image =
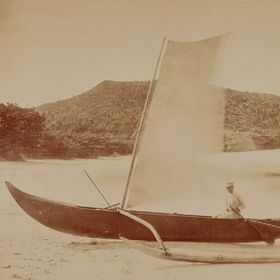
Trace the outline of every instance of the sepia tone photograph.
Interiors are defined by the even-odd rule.
[[[0,234],[0,279],[42,280],[63,279],[101,280],[148,279],[179,280],[189,278],[195,280],[276,279],[280,271],[280,81],[280,42],[279,27],[280,2],[276,0],[212,0],[0,0]]]

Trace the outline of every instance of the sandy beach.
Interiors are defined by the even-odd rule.
[[[109,201],[116,202],[121,198],[130,160],[129,156],[108,159],[63,161],[53,160],[30,161],[25,163],[1,162],[0,167],[1,171],[0,206],[0,279],[46,280],[53,279],[80,279],[84,280],[91,279],[163,279],[167,280],[173,279],[276,279],[280,271],[280,264],[222,265],[217,265],[174,262],[152,258],[129,247],[121,241],[82,238],[57,232],[37,223],[29,217],[19,208],[10,195],[4,185],[5,180],[10,181],[23,190],[41,196],[82,205],[97,205],[104,206],[104,203],[81,170],[85,168],[95,179],[96,183],[100,185]],[[276,243],[273,250],[280,249],[280,244]]]

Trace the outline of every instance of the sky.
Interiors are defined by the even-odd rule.
[[[198,40],[224,33],[230,33],[225,53],[216,82],[220,86],[243,90],[280,94],[280,80],[278,76],[280,68],[280,34],[279,30],[280,0],[235,0],[77,0],[0,0],[0,102],[10,102],[25,106],[32,106],[68,98],[90,89],[104,80],[151,80],[153,75],[160,48],[164,37],[171,40],[186,41]]]

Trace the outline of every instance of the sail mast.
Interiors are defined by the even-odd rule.
[[[132,174],[135,166],[137,153],[138,153],[141,136],[144,126],[144,122],[147,115],[149,105],[151,101],[152,93],[157,73],[161,58],[163,49],[166,41],[166,38],[164,37],[160,50],[155,69],[153,77],[151,82],[149,88],[146,100],[141,118],[138,130],[138,132],[133,151],[133,156],[130,168],[126,185],[121,206],[121,208],[124,208],[126,199],[128,192]]]

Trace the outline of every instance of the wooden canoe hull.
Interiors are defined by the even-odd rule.
[[[101,238],[118,239],[122,236],[131,240],[145,240],[150,241],[154,240],[152,233],[142,225],[122,215],[115,209],[108,209],[78,206],[42,198],[23,192],[10,183],[5,182],[11,194],[17,203],[27,214],[40,223],[48,227],[58,231],[75,235],[88,237]],[[135,211],[134,211],[128,211],[145,220],[154,226],[160,235],[163,241],[184,241],[232,243],[237,242],[250,242],[263,241],[264,237],[249,223],[242,219],[219,219],[208,216],[202,216]],[[280,229],[275,227],[267,229],[267,240],[272,240],[280,238]],[[257,220],[265,223],[280,226],[280,220],[276,219],[263,219]],[[263,232],[267,228],[262,228]]]

